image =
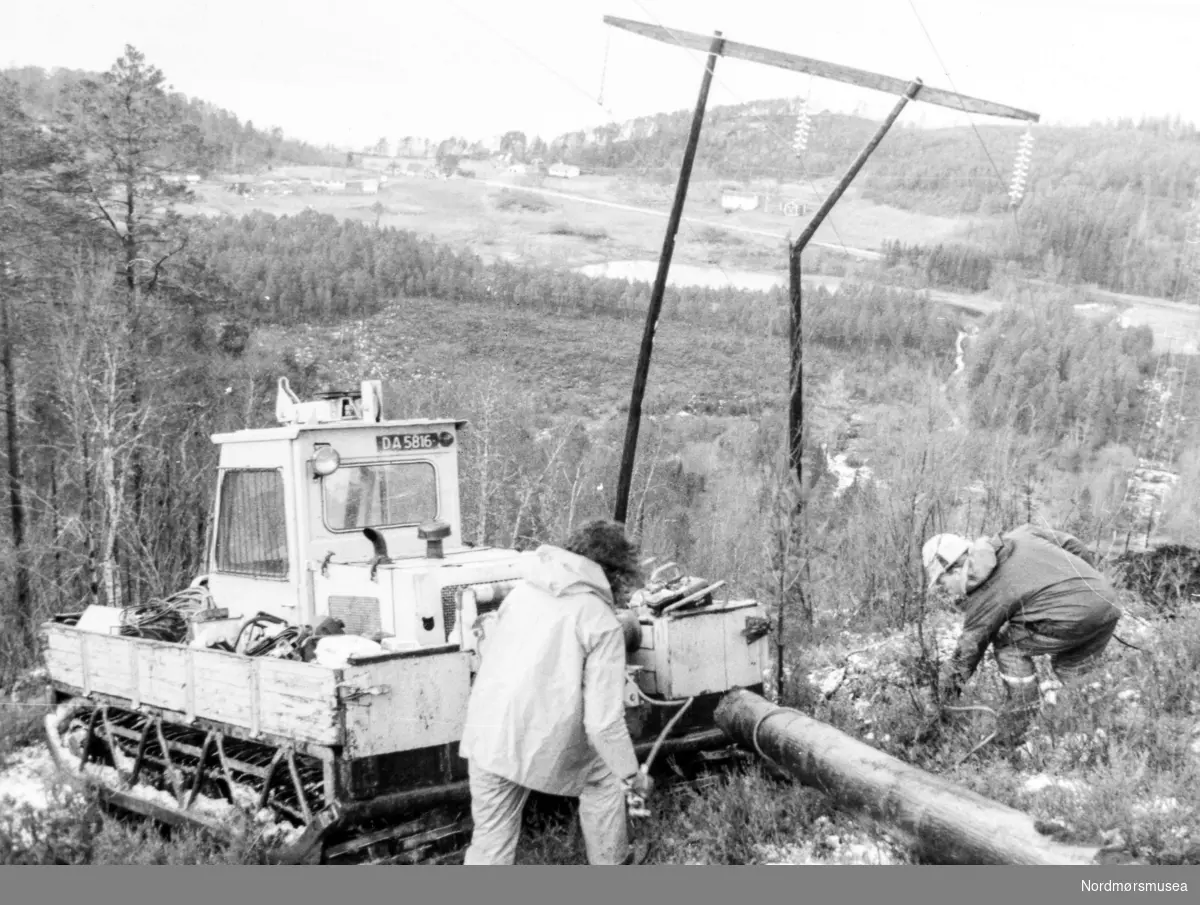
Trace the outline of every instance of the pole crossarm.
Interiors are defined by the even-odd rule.
[[[909,87],[909,81],[846,66],[725,39],[720,55],[804,73],[896,95],[904,95]],[[1039,114],[941,89],[922,86],[918,100],[970,113],[1038,122]],[[712,37],[611,16],[604,16],[604,23],[665,43],[673,43],[695,51],[709,52],[712,42]]]

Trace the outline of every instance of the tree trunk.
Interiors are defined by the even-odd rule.
[[[102,482],[105,504],[100,562],[101,579],[107,605],[120,607],[124,604],[121,585],[120,567],[117,559],[118,533],[121,521],[121,489],[118,483],[115,466],[115,454],[108,436],[102,440],[100,453]]]
[[[54,553],[53,586],[55,590],[55,612],[63,612],[63,580],[61,534],[62,530],[59,511],[60,501],[58,486],[57,450],[51,450],[49,454],[50,507],[51,519],[51,534],[54,544]]]
[[[8,293],[0,287],[0,367],[3,371],[5,402],[6,453],[7,459],[10,521],[15,558],[14,595],[12,610],[12,629],[31,652],[34,645],[32,596],[25,537],[26,511],[23,496],[20,449],[18,427],[15,368]]]
[[[138,288],[134,284],[131,288],[130,302],[131,318],[130,345],[130,402],[133,413],[138,413],[142,406],[141,384],[142,380],[141,368],[146,360],[144,355],[146,340],[142,333],[140,297]],[[129,474],[131,487],[129,530],[135,542],[146,539],[143,522],[144,467],[141,443],[136,441],[130,450]],[[140,569],[135,568],[127,550],[121,550],[116,554],[124,559],[127,575],[124,585],[125,594],[132,599],[139,599],[141,595]]]
[[[714,715],[718,726],[735,741],[768,757],[802,782],[827,794],[836,806],[865,815],[905,838],[924,861],[946,864],[1098,864],[1099,848],[1063,845],[1044,838],[1027,815],[898,760],[827,725],[795,711],[780,708],[756,694],[738,688],[723,697]]]
[[[80,426],[81,471],[83,488],[83,524],[86,540],[86,580],[88,601],[93,604],[100,603],[99,555],[96,540],[97,531],[94,496],[93,463],[90,444],[86,427]]]

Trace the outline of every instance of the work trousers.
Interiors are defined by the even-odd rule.
[[[503,777],[477,768],[471,763],[469,775],[472,815],[474,827],[471,842],[466,852],[464,864],[513,864],[521,829],[523,810],[531,790]],[[615,865],[625,863],[629,850],[625,789],[621,782],[598,758],[579,798],[579,819],[589,864]]]
[[[1007,692],[1007,713],[1000,729],[1006,740],[1019,744],[1042,701],[1043,694],[1052,702],[1059,686],[1076,682],[1097,666],[1114,633],[1119,619],[1115,619],[1086,632],[1074,632],[1071,637],[1055,637],[1036,632],[1023,625],[1006,624],[993,643],[993,654]],[[1046,680],[1039,685],[1034,656],[1049,656],[1052,670],[1058,681]]]

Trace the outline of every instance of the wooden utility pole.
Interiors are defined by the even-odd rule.
[[[716,30],[709,46],[709,54],[682,162],[674,200],[669,218],[655,281],[652,289],[632,392],[627,422],[627,428],[617,486],[617,498],[614,520],[625,523],[640,425],[641,408],[646,385],[655,332],[664,294],[677,231],[680,223],[714,69],[724,43],[720,32]]]
[[[789,245],[789,292],[791,304],[789,411],[789,461],[798,481],[802,478],[803,386],[803,374],[801,253],[826,217],[851,183],[908,103],[924,87],[921,79],[914,79],[887,117],[855,159],[795,242]]]
[[[1100,846],[1062,845],[1040,834],[1030,816],[901,761],[822,722],[774,704],[746,689],[737,689],[723,696],[713,716],[718,726],[735,742],[770,759],[804,784],[826,793],[837,807],[862,814],[886,826],[914,848],[923,861],[939,864],[1081,865],[1099,863],[1102,856]]]
[[[654,288],[660,302],[686,189],[711,75],[718,55],[759,63],[901,96],[900,100],[795,242],[789,244],[789,263],[791,318],[789,334],[791,361],[789,380],[789,462],[800,479],[803,417],[803,395],[800,255],[807,243],[870,156],[910,99],[918,97],[921,101],[963,112],[1037,122],[1040,115],[1013,107],[924,85],[920,79],[909,81],[833,63],[743,43],[703,35],[605,15],[604,23],[662,42],[709,53],[701,96],[685,155],[664,250]],[[641,403],[658,311],[653,296],[635,382],[618,488],[617,519],[624,521],[633,465]]]
[[[8,263],[0,261],[0,331],[0,369],[3,373],[4,413],[6,440],[5,449],[8,467],[9,515],[12,534],[14,562],[14,589],[10,623],[6,626],[4,607],[0,607],[0,628],[7,628],[12,631],[18,644],[24,645],[30,650],[35,649],[32,590],[25,527],[26,512],[22,477],[19,439],[14,346],[10,316],[10,295],[12,288]]]

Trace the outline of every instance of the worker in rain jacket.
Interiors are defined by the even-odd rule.
[[[626,653],[623,629],[613,610],[637,586],[638,554],[619,523],[595,519],[574,532],[563,548],[544,544],[527,557],[523,579],[507,595],[490,630],[469,701],[460,754],[468,760],[474,829],[465,864],[511,864],[514,860],[524,806],[531,790],[553,795],[578,797],[580,824],[590,864],[630,863],[625,794],[647,795],[651,780],[641,772],[625,721],[624,696]]]
[[[1006,690],[1007,706],[998,731],[998,741],[1019,746],[1045,691],[1050,704],[1060,683],[1075,681],[1098,663],[1122,615],[1113,586],[1092,566],[1093,556],[1079,540],[1068,534],[1027,524],[1002,534],[970,541],[952,533],[931,537],[923,546],[923,560],[930,587],[947,594],[964,610],[964,625],[954,654],[939,681],[946,696],[955,700],[977,667],[990,644]],[[1049,655],[1056,680],[1050,679],[1039,687],[1033,656]]]

